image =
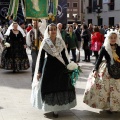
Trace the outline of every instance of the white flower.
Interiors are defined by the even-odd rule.
[[[78,65],[74,62],[73,61],[67,65],[67,69],[69,70],[73,70],[78,69]]]
[[[10,47],[10,45],[7,41],[4,45],[7,47]]]

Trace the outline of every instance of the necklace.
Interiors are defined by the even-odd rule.
[[[115,46],[115,44],[110,44],[110,46]]]
[[[19,30],[14,30],[14,29],[12,30],[17,31]]]
[[[116,50],[116,46],[117,48],[116,44],[111,45],[110,43],[112,50]]]

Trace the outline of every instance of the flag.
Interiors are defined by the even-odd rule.
[[[8,11],[7,16],[8,17],[12,15],[13,15],[13,18],[14,20],[17,19],[17,13],[19,4],[19,0],[10,0],[10,3]]]
[[[53,6],[54,10],[53,13],[56,17],[57,13],[58,1],[59,0],[53,0],[53,2],[54,8]]]
[[[14,2],[13,6],[14,4],[13,9],[13,19],[16,20],[17,19],[17,15],[19,3],[19,0],[14,0]]]
[[[25,16],[25,5],[24,0],[21,0],[21,6],[23,14],[24,18]]]
[[[67,0],[58,0],[58,4],[57,15],[57,21],[58,23],[67,24]]]
[[[10,3],[7,15],[7,17],[12,15],[12,10],[13,4],[13,0],[10,0]]]
[[[48,0],[48,14],[51,13],[56,16],[57,14],[57,12],[58,0]]]
[[[48,2],[47,1],[49,0],[25,0],[25,11],[26,19],[35,19],[48,18]]]

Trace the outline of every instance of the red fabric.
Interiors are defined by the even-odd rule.
[[[28,32],[33,28],[30,26],[26,28],[27,33]]]
[[[96,32],[92,34],[91,39],[91,50],[94,51],[99,51],[104,41],[104,37],[100,32]]]

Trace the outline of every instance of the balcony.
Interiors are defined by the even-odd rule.
[[[92,7],[91,6],[87,6],[89,7],[85,7],[87,8],[87,12],[90,13],[92,13]]]
[[[114,2],[112,2],[108,3],[109,7],[111,5],[114,5]]]
[[[108,2],[109,10],[114,10],[114,2],[110,2],[109,4]]]

